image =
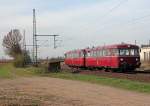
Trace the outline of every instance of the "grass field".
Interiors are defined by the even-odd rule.
[[[59,78],[67,79],[72,80],[76,80],[81,81],[88,82],[96,84],[106,85],[115,87],[129,90],[141,92],[150,93],[150,84],[148,83],[146,83],[134,81],[122,79],[114,78],[101,77],[92,75],[83,75],[79,74],[63,73],[50,73],[52,74],[43,75],[45,76]]]
[[[8,78],[12,79],[10,78],[22,77],[26,77],[37,76],[41,74],[42,74],[43,69],[34,67],[19,68],[15,68],[12,64],[1,64],[0,67],[0,78],[6,79],[4,78]]]
[[[6,65],[0,65],[0,78],[11,78],[11,73],[9,69],[10,68],[9,65],[5,66]]]
[[[59,78],[71,80],[75,80],[87,82],[91,83],[104,85],[111,86],[124,89],[135,91],[141,92],[150,93],[150,84],[148,83],[146,83],[134,81],[122,79],[114,78],[100,77],[92,75],[87,75],[75,74],[63,72],[53,73],[44,73],[44,69],[40,68],[31,67],[25,68],[15,68],[10,64],[0,65],[0,78],[4,78],[2,79],[8,78],[25,77],[39,76],[40,77],[48,77]]]

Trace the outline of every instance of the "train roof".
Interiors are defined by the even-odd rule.
[[[96,47],[97,49],[104,48],[139,48],[139,46],[131,44],[126,44],[122,43],[124,44],[115,44],[111,45],[101,46]]]
[[[74,50],[66,52],[65,54],[76,53],[82,52],[84,49],[77,49],[79,50]]]
[[[129,44],[121,43],[123,44],[118,44],[108,45],[100,46],[89,48],[82,49],[74,50],[67,52],[66,51],[67,54],[72,53],[78,53],[84,51],[82,50],[88,51],[95,50],[104,49],[108,48],[106,49],[117,48],[137,48],[138,50],[139,46],[133,44]]]
[[[117,48],[115,49],[119,48],[117,49],[122,48],[134,48],[138,49],[139,47],[139,46],[131,44],[115,44],[111,45],[99,46],[91,48],[87,48],[84,50],[88,51],[95,50],[106,49]]]

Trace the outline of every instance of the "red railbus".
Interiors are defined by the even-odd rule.
[[[85,66],[85,51],[83,48],[82,50],[78,50],[70,51],[66,53],[65,54],[65,58],[66,56],[65,60],[65,64],[66,64],[71,67],[80,67],[80,68]]]
[[[137,45],[127,44],[114,44],[116,45],[111,45],[95,47],[86,49],[76,50],[65,53],[66,59],[65,57],[65,62],[68,66],[72,67],[76,67],[80,68],[84,67],[85,68],[96,68],[101,69],[99,68],[112,69],[120,69],[124,71],[130,69],[134,70],[136,68],[140,67],[140,62],[139,47]]]

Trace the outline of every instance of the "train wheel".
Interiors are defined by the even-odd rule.
[[[124,72],[128,71],[128,67],[129,68],[127,63],[125,62],[123,62],[120,67],[120,71],[123,72]]]
[[[120,72],[126,72],[127,71],[127,67],[124,65],[120,68]]]
[[[105,71],[108,72],[110,71],[110,68],[109,67],[105,67]]]

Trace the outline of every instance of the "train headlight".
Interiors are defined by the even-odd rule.
[[[125,59],[121,58],[120,57],[120,61],[123,61]]]
[[[140,59],[136,58],[136,62],[137,61]]]

